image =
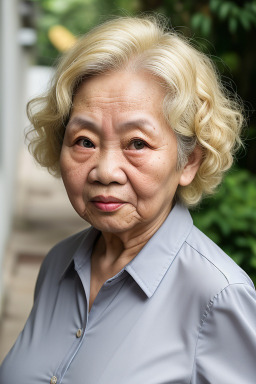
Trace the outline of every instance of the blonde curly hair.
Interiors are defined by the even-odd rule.
[[[27,108],[29,118],[32,126],[29,132],[29,149],[38,162],[56,176],[60,176],[59,159],[66,125],[69,119],[74,95],[79,85],[87,78],[110,71],[131,67],[135,70],[143,69],[157,76],[164,85],[166,92],[163,108],[164,116],[177,137],[178,152],[177,167],[182,169],[196,145],[201,147],[203,155],[200,167],[191,185],[178,187],[177,198],[187,206],[196,205],[204,195],[212,193],[222,179],[223,175],[232,165],[234,153],[241,144],[240,134],[243,121],[240,104],[230,97],[220,81],[213,64],[207,56],[194,48],[190,42],[173,31],[168,30],[163,20],[152,17],[123,17],[108,21],[95,28],[78,40],[74,47],[61,58],[50,88],[46,94],[30,101]]]

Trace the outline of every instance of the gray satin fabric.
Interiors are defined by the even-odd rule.
[[[89,314],[88,305],[90,285],[90,257],[93,245],[100,232],[92,228],[63,241],[52,249],[43,263],[36,286],[34,307],[22,333],[0,368],[0,384],[49,384],[52,377],[57,376],[57,383],[68,384],[206,384],[252,384],[256,382],[256,294],[251,280],[235,263],[193,225],[190,215],[185,208],[176,205],[163,225],[131,263],[103,285]],[[78,328],[84,330],[81,337],[76,336]]]

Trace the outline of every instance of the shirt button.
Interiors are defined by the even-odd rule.
[[[78,329],[76,335],[77,338],[80,338],[82,335],[82,329]]]
[[[56,376],[52,376],[50,383],[51,384],[56,384],[57,382],[57,377]]]

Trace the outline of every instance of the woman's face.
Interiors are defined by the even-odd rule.
[[[97,76],[85,81],[79,88],[74,98],[73,108],[66,130],[60,158],[61,173],[70,200],[74,208],[81,217],[103,232],[134,234],[138,235],[146,230],[153,231],[159,227],[166,218],[172,207],[172,201],[183,171],[176,171],[177,157],[177,144],[175,135],[165,121],[162,112],[163,101],[165,94],[164,90],[152,75],[145,73],[131,73],[127,71],[120,71]]]

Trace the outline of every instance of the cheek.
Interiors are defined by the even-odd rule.
[[[175,166],[171,167],[167,161],[149,165],[145,166],[136,172],[133,173],[133,186],[139,196],[146,198],[156,197],[156,192],[158,195],[164,192],[166,187],[171,188],[172,186],[175,188],[177,181],[178,175]]]
[[[61,176],[66,189],[70,199],[71,199],[80,192],[81,192],[83,187],[85,178],[84,169],[83,169],[72,162],[72,160],[67,156],[65,156],[65,153],[62,153],[60,159],[60,164]]]

